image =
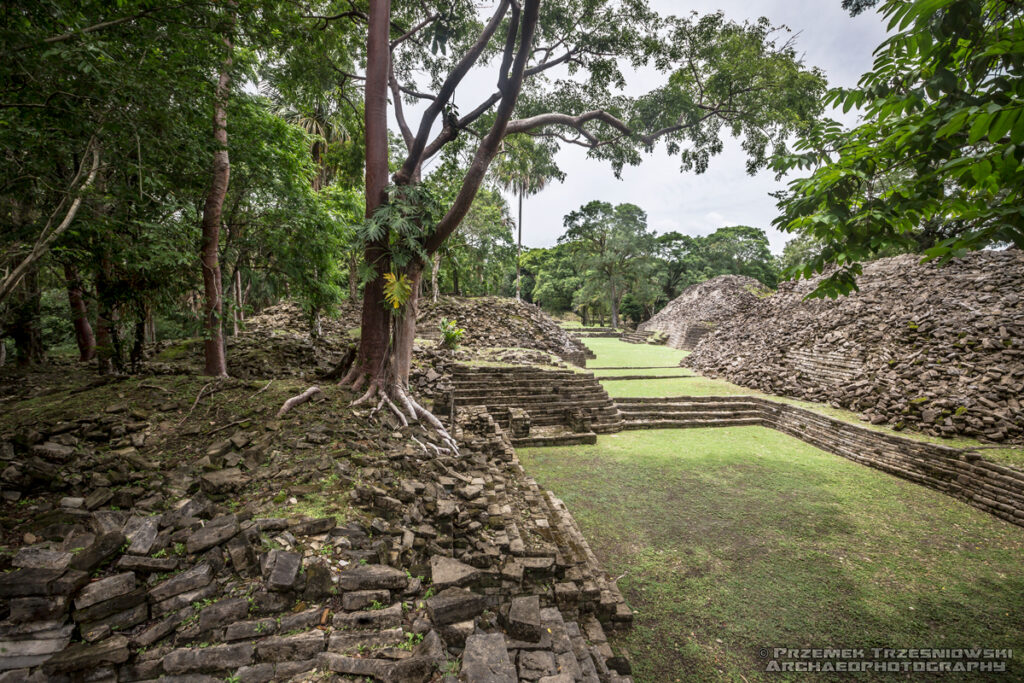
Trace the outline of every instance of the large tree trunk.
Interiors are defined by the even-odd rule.
[[[225,38],[228,53],[221,67],[215,96],[213,120],[216,149],[213,162],[211,183],[203,211],[201,257],[205,298],[203,311],[205,367],[204,374],[212,376],[227,376],[223,334],[223,306],[222,279],[219,261],[219,240],[223,205],[229,184],[230,168],[226,122],[226,112],[230,83],[230,70],[232,63],[230,38]]]
[[[96,342],[92,328],[89,322],[87,305],[84,298],[82,284],[76,268],[72,264],[66,263],[64,267],[67,291],[76,340],[80,353],[80,362],[88,362],[94,358],[96,351]]]
[[[407,273],[412,292],[410,298],[402,310],[402,314],[396,318],[394,326],[394,337],[390,362],[390,371],[389,384],[396,386],[404,390],[408,389],[414,341],[416,330],[416,321],[418,314],[418,306],[422,273],[422,266],[417,263],[410,266]]]
[[[387,93],[390,62],[390,0],[371,0],[369,8],[369,23],[367,43],[367,65],[364,108],[366,157],[365,181],[366,191],[366,218],[371,217],[386,200],[386,188],[388,181]],[[390,334],[390,317],[384,306],[384,274],[390,266],[387,260],[388,238],[386,234],[379,241],[367,244],[364,251],[366,262],[376,270],[376,277],[364,286],[359,354],[359,361],[346,379],[358,388],[367,379],[371,380],[370,391],[381,389],[384,385],[387,359],[387,350]]]
[[[516,275],[516,299],[521,301],[521,265],[522,243],[522,230],[523,208],[523,193],[522,188],[520,188],[518,200],[518,229],[517,252]]]

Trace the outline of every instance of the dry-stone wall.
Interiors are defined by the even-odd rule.
[[[667,346],[679,349],[693,349],[696,343],[719,324],[750,309],[760,296],[768,291],[758,280],[745,276],[723,275],[687,288],[676,298],[649,320],[638,326],[637,332],[657,332],[667,335]]]
[[[586,347],[580,340],[570,335],[537,306],[510,298],[496,297],[464,298],[441,297],[436,304],[429,301],[421,301],[421,315],[418,321],[417,337],[435,339],[440,337],[439,326],[442,319],[455,320],[465,331],[461,344],[469,348],[492,347],[518,347],[548,352],[583,368],[586,362]]]
[[[898,429],[909,428],[940,436],[967,435],[994,441],[1024,441],[1024,253],[1015,249],[997,252],[978,252],[941,267],[919,263],[919,257],[907,255],[867,263],[858,282],[861,291],[835,300],[804,300],[817,281],[785,282],[774,296],[756,300],[751,307],[720,323],[713,333],[700,342],[685,363],[705,374],[771,393],[827,402],[864,413],[874,424],[888,423]]]

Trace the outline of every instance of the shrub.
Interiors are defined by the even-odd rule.
[[[442,335],[440,342],[440,347],[454,350],[461,341],[464,335],[464,329],[458,327],[455,320],[442,319],[439,328]]]

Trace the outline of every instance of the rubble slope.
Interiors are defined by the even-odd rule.
[[[723,275],[689,287],[650,319],[638,326],[638,332],[658,332],[668,336],[666,345],[680,349],[692,349],[700,339],[723,321],[748,310],[760,296],[769,293],[760,282],[751,277],[732,275]]]
[[[723,322],[697,345],[695,352],[683,362],[708,376],[721,376],[737,384],[775,394],[805,398],[863,412],[872,423],[919,430],[937,436],[967,435],[993,441],[1024,441],[1024,412],[1020,403],[1024,388],[1024,253],[1017,249],[995,252],[976,252],[942,267],[923,263],[914,254],[883,259],[867,264],[858,282],[861,291],[833,300],[804,300],[818,281],[785,282],[775,295],[757,300],[745,311]]]

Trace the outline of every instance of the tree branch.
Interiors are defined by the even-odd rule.
[[[71,224],[81,204],[83,191],[89,187],[95,179],[99,166],[99,152],[93,137],[86,146],[86,154],[91,148],[92,154],[92,164],[87,178],[77,191],[76,196],[60,224],[50,232],[50,227],[57,214],[62,208],[67,197],[62,200],[48,220],[35,244],[30,252],[15,269],[8,274],[0,284],[0,304],[6,300],[28,270],[46,251],[49,247]],[[84,170],[84,160],[69,187],[71,192]]]
[[[519,47],[512,64],[511,72],[505,80],[506,85],[492,126],[478,148],[455,201],[424,244],[427,254],[433,254],[456,229],[469,210],[491,162],[496,154],[505,135],[521,89],[539,17],[540,0],[526,0],[523,12],[522,27],[518,30]],[[514,8],[513,19],[518,19],[518,9]],[[509,31],[515,31],[516,27],[510,26]]]
[[[411,28],[401,36],[390,42],[390,47],[393,51],[398,46],[413,36],[421,30],[438,19],[440,15],[435,13],[430,16]]]
[[[434,123],[437,117],[448,103],[455,90],[478,59],[499,27],[504,16],[509,9],[510,0],[500,0],[496,11],[476,41],[456,65],[440,89],[434,102],[428,107],[421,120],[420,126],[408,156],[402,167],[395,176],[396,184],[403,184],[413,177],[422,160],[422,154]]]
[[[401,98],[401,90],[394,72],[394,61],[389,59],[389,84],[393,95],[394,103],[394,110],[407,150],[411,151],[414,140],[411,130],[408,125],[404,114],[404,110]]]

